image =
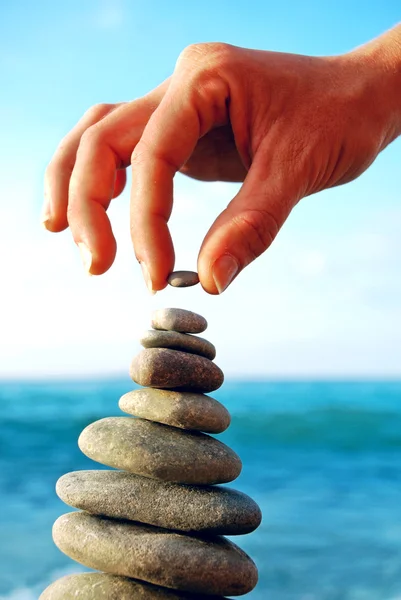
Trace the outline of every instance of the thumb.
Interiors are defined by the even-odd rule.
[[[204,289],[211,294],[220,294],[226,289],[241,270],[259,256],[270,246],[299,198],[299,194],[290,189],[288,174],[284,174],[282,170],[268,169],[275,174],[266,176],[266,163],[263,170],[254,162],[240,190],[227,207],[218,217],[207,234],[201,248],[198,259],[198,270],[201,283]]]

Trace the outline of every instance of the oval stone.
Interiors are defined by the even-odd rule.
[[[203,356],[211,360],[215,359],[216,353],[215,345],[203,338],[189,334],[184,334],[174,331],[148,330],[141,336],[140,341],[141,345],[146,348],[168,348],[196,354]]]
[[[58,479],[56,488],[57,494],[66,504],[93,514],[143,523],[164,528],[193,533],[228,535],[238,535],[250,533],[258,527],[261,521],[261,512],[257,504],[249,496],[232,489],[216,486],[200,486],[182,485],[158,481],[128,473],[116,471],[95,470],[71,472]]]
[[[65,576],[50,585],[41,595],[39,600],[225,600],[222,596],[190,594],[183,592],[174,591],[147,583],[127,578],[104,573],[96,573],[92,572]]]
[[[201,333],[207,329],[207,322],[205,318],[191,311],[177,308],[164,308],[153,311],[152,318],[152,328],[160,330],[171,330],[183,333]]]
[[[95,422],[84,429],[79,438],[79,446],[82,452],[90,458],[103,464],[147,477],[178,483],[185,483],[198,485],[230,482],[237,478],[242,468],[241,460],[228,446],[204,433],[187,431],[142,419],[126,417],[109,417]]]
[[[223,372],[215,363],[201,356],[164,348],[150,348],[142,350],[133,360],[130,369],[130,375],[134,382],[142,386],[198,392],[210,392],[219,388],[224,380]]]
[[[215,536],[192,536],[157,528],[95,516],[82,512],[75,512],[61,516],[53,525],[53,539],[59,549],[73,559],[88,567],[121,576],[134,578],[165,587],[188,592],[221,595],[242,595],[252,590],[257,582],[257,569],[250,557],[237,546],[223,537]]]
[[[194,393],[165,390],[154,388],[142,388],[123,395],[119,402],[119,407],[123,412],[153,421],[185,429],[202,431],[210,433],[220,433],[226,430],[230,423],[230,414],[221,403],[207,395]]]
[[[190,287],[195,285],[199,283],[199,277],[197,272],[191,271],[182,270],[178,271],[175,271],[170,274],[167,279],[168,284],[174,287]]]

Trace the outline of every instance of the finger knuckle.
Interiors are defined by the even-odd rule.
[[[180,54],[177,62],[198,62],[203,60],[206,54],[206,47],[205,49],[206,44],[200,43],[194,43],[196,44],[191,44],[184,48]]]
[[[103,128],[96,124],[87,128],[82,135],[79,146],[81,150],[84,149],[86,150],[96,148],[102,145],[104,141],[104,132]]]
[[[133,168],[137,167],[141,167],[147,159],[149,154],[148,150],[143,140],[141,140],[137,145],[133,151],[131,155],[131,165]]]
[[[71,173],[73,169],[74,164],[74,160],[66,150],[63,144],[60,144],[53,157],[46,168],[45,173],[45,182],[56,178],[62,173]]]
[[[92,106],[86,111],[84,116],[88,117],[92,120],[96,121],[102,118],[107,114],[114,108],[115,104],[103,103],[99,103]]]
[[[201,136],[207,131],[212,123],[223,122],[227,119],[227,99],[230,93],[229,84],[233,70],[235,48],[227,44],[221,43],[205,43],[188,46],[183,52],[178,66],[181,71],[180,75],[184,74],[186,83],[182,88],[182,96],[189,105],[197,107],[200,121]]]
[[[238,229],[243,246],[246,248],[246,255],[250,262],[262,254],[271,244],[275,238],[280,228],[277,217],[271,212],[265,209],[249,209],[234,218],[234,222]]]
[[[178,60],[178,63],[190,63],[191,67],[197,65],[203,68],[208,69],[218,67],[223,67],[228,64],[231,64],[235,53],[235,48],[229,44],[218,42],[208,42],[206,43],[197,43],[187,46],[181,53]]]

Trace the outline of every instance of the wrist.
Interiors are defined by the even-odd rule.
[[[357,73],[362,75],[366,85],[365,90],[376,119],[383,123],[383,136],[382,149],[401,134],[401,24],[379,37],[346,55],[356,65]]]

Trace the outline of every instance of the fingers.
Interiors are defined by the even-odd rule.
[[[202,245],[198,260],[198,270],[202,287],[211,294],[220,294],[227,288],[243,268],[264,252],[272,243],[299,197],[295,181],[288,169],[284,171],[283,166],[274,161],[269,165],[265,157],[257,156],[238,194],[216,220],[209,231]]]
[[[58,232],[64,230],[68,225],[67,217],[68,193],[70,178],[75,164],[76,156],[82,136],[86,130],[112,111],[118,105],[108,104],[99,104],[88,110],[77,124],[66,137],[62,140],[46,170],[45,177],[45,199],[42,217],[43,223],[48,230],[54,232]]]
[[[135,107],[133,102],[119,107],[97,124],[89,128],[82,136],[76,156],[76,160],[69,184],[67,217],[74,241],[83,249],[86,257],[85,265],[91,274],[102,274],[113,264],[116,251],[116,243],[106,211],[111,200],[122,187],[124,179],[120,174],[129,162],[131,152],[142,130],[142,126],[135,122]]]
[[[173,198],[173,178],[177,171],[187,162],[200,138],[215,125],[223,125],[227,120],[227,108],[228,88],[220,78],[208,79],[207,86],[195,81],[189,63],[180,65],[175,73],[169,88],[160,105],[150,119],[132,156],[131,235],[136,255],[142,266],[150,291],[162,290],[167,284],[167,277],[174,267],[174,249],[167,223],[171,214]]]
[[[195,146],[199,136],[199,125],[196,113],[192,107],[188,106],[176,111],[172,107],[173,99],[166,98],[150,121],[132,156],[131,230],[131,235],[136,255],[144,270],[145,279],[151,292],[165,288],[168,274],[174,269],[174,250],[167,223],[171,213],[173,197],[173,177]]]
[[[168,82],[165,82],[150,94],[139,100],[116,106],[95,123],[95,119],[83,121],[69,136],[49,168],[46,179],[51,208],[51,217],[47,224],[49,229],[58,231],[65,227],[68,223],[75,241],[81,249],[85,267],[91,274],[100,274],[105,272],[115,260],[116,244],[106,211],[112,198],[120,194],[124,188],[126,179],[125,169],[130,162],[131,154],[143,131],[144,126],[164,95]]]

